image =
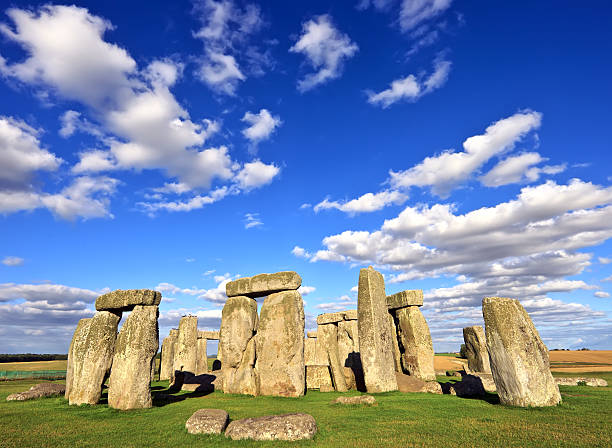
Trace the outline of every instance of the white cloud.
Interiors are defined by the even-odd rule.
[[[316,290],[316,287],[303,285],[298,288],[298,292],[303,296],[306,296],[310,294]]]
[[[600,298],[609,298],[610,296],[611,295],[607,292],[603,291],[596,291],[595,293],[594,291],[594,296]]]
[[[97,126],[90,122],[85,118],[83,118],[80,112],[72,110],[66,110],[60,117],[61,127],[59,131],[60,136],[67,138],[71,136],[78,131],[86,133],[102,139],[104,138],[104,134]]]
[[[308,259],[312,256],[312,255],[303,248],[298,246],[296,246],[292,249],[291,253],[295,256]]]
[[[334,208],[341,211],[353,215],[357,213],[376,211],[390,205],[402,205],[408,198],[408,196],[398,191],[385,190],[375,194],[371,193],[367,193],[353,200],[342,202],[325,200],[314,206],[314,211],[317,212],[321,210]]]
[[[173,295],[182,294],[192,296],[197,296],[198,299],[203,299],[215,303],[224,304],[227,299],[225,286],[228,282],[236,278],[228,273],[214,276],[214,279],[217,284],[216,288],[206,289],[193,287],[191,288],[182,288],[170,283],[159,283],[154,289],[163,293],[167,292]]]
[[[400,27],[404,32],[413,30],[423,23],[439,15],[449,8],[453,0],[402,0],[399,19]]]
[[[344,62],[355,55],[359,47],[345,34],[341,33],[334,25],[329,15],[320,15],[303,24],[302,34],[297,42],[290,48],[290,52],[303,54],[309,63],[316,71],[308,74],[302,80],[298,81],[298,91],[304,92],[329,81],[338,78],[342,73]]]
[[[227,187],[221,187],[214,190],[205,195],[196,195],[184,201],[169,201],[147,202],[143,201],[136,204],[139,208],[149,215],[154,217],[159,211],[178,212],[187,212],[203,208],[204,206],[212,204],[226,197],[230,192]]]
[[[604,265],[612,263],[612,258],[602,257],[598,257],[598,260],[600,264],[604,264]]]
[[[258,160],[252,161],[254,162],[245,163],[242,169],[238,173],[235,178],[239,187],[245,190],[249,190],[260,187],[269,183],[279,174],[280,168],[273,164],[266,164]]]
[[[256,145],[262,141],[268,139],[277,127],[278,128],[282,123],[280,117],[271,115],[271,113],[266,109],[262,109],[256,114],[247,111],[241,120],[251,126],[243,129],[242,133],[252,144],[254,149],[256,149]]]
[[[232,55],[227,55],[215,52],[209,52],[198,73],[201,80],[205,82],[212,89],[231,96],[235,95],[239,80],[243,81],[247,78],[240,70],[235,59]]]
[[[78,163],[72,167],[72,172],[79,174],[82,173],[96,173],[104,171],[108,171],[118,169],[117,163],[113,155],[107,151],[103,150],[90,150],[79,153],[79,157],[80,159]]]
[[[439,155],[425,158],[421,163],[407,170],[398,172],[390,171],[390,179],[391,185],[396,188],[408,188],[412,186],[430,186],[433,193],[442,197],[447,196],[453,188],[468,179],[491,158],[511,149],[529,132],[540,127],[541,119],[541,114],[537,112],[526,111],[515,114],[507,118],[498,121],[487,128],[484,134],[473,136],[463,142],[464,152],[455,152],[449,150]]]
[[[261,226],[263,225],[263,223],[260,218],[258,213],[246,213],[245,216],[245,229]]]
[[[608,276],[610,277],[607,277],[603,279],[602,280],[602,281],[607,282],[612,282],[612,276]]]
[[[32,303],[37,303],[46,302],[51,305],[63,305],[72,304],[76,302],[88,302],[92,303],[100,294],[91,290],[73,287],[57,284],[30,284],[2,283],[0,286],[0,302],[22,299]]]
[[[330,302],[322,303],[314,305],[314,308],[330,312],[337,311],[341,311],[353,308],[357,305],[357,301],[354,299],[346,295],[341,296],[340,298],[334,299]]]
[[[480,177],[480,181],[486,186],[491,187],[495,187],[509,184],[529,181],[534,182],[538,180],[541,174],[557,174],[565,170],[566,165],[546,166],[540,167],[534,166],[547,160],[535,152],[528,152],[515,156],[511,156],[501,161],[488,172],[484,175]]]
[[[7,256],[3,258],[1,262],[6,266],[22,266],[24,263],[24,259],[20,257],[12,256]]]

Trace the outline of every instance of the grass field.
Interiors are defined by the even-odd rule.
[[[67,362],[66,360],[55,360],[51,361],[20,362],[0,363],[0,371],[31,371],[54,370],[66,370]]]

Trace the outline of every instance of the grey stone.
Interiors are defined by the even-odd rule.
[[[357,320],[346,321],[338,322],[338,349],[340,364],[347,367],[352,367],[352,358],[351,354],[359,352],[358,325]]]
[[[199,338],[201,339],[197,339],[197,349],[196,369],[195,374],[198,375],[204,374],[208,372],[207,346],[207,339],[203,338]]]
[[[308,331],[307,333],[307,337],[310,338],[317,338],[317,332],[315,331]]]
[[[318,336],[317,340],[324,348],[327,354],[328,360],[330,367],[333,384],[337,391],[343,392],[348,390],[345,379],[343,369],[344,365],[340,362],[338,346],[338,327],[332,323],[319,325],[317,330]]]
[[[467,361],[469,370],[473,372],[491,373],[490,364],[484,329],[480,326],[463,327],[463,334],[466,350]]]
[[[316,421],[311,415],[307,414],[296,413],[294,414],[286,414],[243,419],[231,422],[226,430],[225,435],[233,440],[240,440],[244,439],[257,440],[280,440],[291,441],[308,439],[312,439],[317,431]]]
[[[105,310],[110,311],[130,311],[137,305],[159,305],[162,298],[161,292],[144,289],[140,289],[138,290],[116,290],[102,295],[97,298],[95,302],[95,307],[97,311],[101,311]]]
[[[178,341],[178,329],[170,329],[169,336],[164,339],[162,343],[161,357],[160,360],[160,380],[170,380],[172,376],[174,367],[174,356],[176,345]]]
[[[76,344],[72,347],[75,350],[71,359],[71,371],[70,390],[68,398],[70,405],[91,404],[97,404],[100,399],[102,391],[102,386],[109,373],[113,360],[118,324],[121,318],[121,312],[117,313],[106,311],[99,311],[87,322],[86,329],[81,336],[86,339],[80,344]]]
[[[391,338],[393,350],[394,366],[396,372],[402,372],[401,359],[401,354],[399,346],[398,338],[397,333],[397,329],[394,316],[390,313],[388,313],[388,318]]]
[[[191,315],[182,317],[179,322],[179,326],[177,342],[174,355],[173,373],[177,371],[186,372],[195,374],[197,369],[197,317]]]
[[[272,395],[297,397],[303,395],[305,391],[304,334],[304,327],[305,323],[302,297],[298,291],[284,291],[269,295],[264,301],[261,308],[259,325],[256,337],[256,346],[257,358],[255,367],[258,380],[258,387],[260,395]]]
[[[157,351],[159,343],[158,338],[158,318],[159,312],[157,306],[136,306],[124,323],[117,338],[109,383],[108,396],[109,407],[125,410],[131,409],[148,408],[152,406],[152,401],[150,389],[151,375],[151,364]]]
[[[74,366],[78,364],[77,371],[80,372],[80,366],[85,354],[87,347],[87,335],[88,335],[91,318],[83,318],[85,319],[80,319],[73,335],[69,349],[67,363],[66,386],[65,397],[68,401],[71,392],[74,375]]]
[[[423,306],[423,290],[406,290],[386,297],[387,306],[389,310],[402,308],[410,306]]]
[[[481,305],[486,328],[486,337],[492,373],[501,404],[526,407],[552,406],[562,402],[558,387],[550,371],[548,352],[529,316],[518,300],[495,297],[485,297]]]
[[[252,298],[263,297],[278,292],[289,290],[297,290],[301,285],[301,278],[296,272],[290,271],[285,271],[272,274],[261,274],[251,277],[242,278],[226,283],[226,294],[228,297],[241,296],[247,296]]]
[[[353,310],[347,310],[343,312],[344,318],[344,320],[350,321],[351,320],[358,320],[358,311],[355,309],[351,309]]]
[[[217,409],[199,409],[188,419],[185,425],[189,434],[222,434],[228,424],[229,416],[225,410]]]
[[[328,365],[306,365],[306,385],[307,389],[318,389],[323,391],[328,390],[333,390],[333,382],[332,384],[330,369]]]
[[[603,379],[599,378],[577,377],[554,377],[555,381],[557,385],[574,386],[583,385],[579,383],[584,383],[584,385],[594,387],[607,387],[608,385],[607,381]]]
[[[409,307],[398,309],[396,313],[399,340],[402,350],[401,359],[403,371],[424,381],[431,381],[436,380],[434,366],[434,356],[433,345],[428,325],[418,306]]]
[[[198,339],[217,340],[219,340],[220,336],[220,331],[207,331],[199,330],[198,333]]]
[[[321,314],[317,316],[317,324],[319,325],[332,323],[336,323],[340,321],[344,320],[344,313],[340,312],[335,312],[337,313],[327,313]]]
[[[355,405],[369,405],[369,406],[377,404],[376,400],[373,396],[369,395],[362,395],[358,396],[343,396],[339,397],[332,401],[332,404]]]
[[[65,385],[52,383],[41,383],[33,386],[28,390],[24,392],[11,394],[5,399],[8,401],[23,401],[47,397],[57,396],[65,394],[66,389]]]
[[[441,385],[435,381],[424,381],[416,377],[407,375],[402,373],[396,372],[397,382],[399,391],[405,393],[425,393],[442,394],[443,392]]]
[[[368,392],[381,392],[397,390],[397,383],[395,374],[392,339],[389,326],[384,280],[380,273],[371,267],[360,270],[358,289],[358,327],[360,352],[365,384]]]
[[[255,332],[258,326],[257,302],[245,296],[229,297],[223,308],[218,351],[222,359],[223,383],[222,389],[226,393],[235,393],[257,395],[257,384],[254,366],[255,360]]]

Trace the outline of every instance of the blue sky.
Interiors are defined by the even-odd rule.
[[[357,307],[355,287],[360,267],[374,265],[385,275],[387,293],[420,288],[425,291],[425,311],[437,351],[456,350],[462,340],[461,327],[482,323],[480,304],[485,295],[517,297],[529,311],[549,347],[611,349],[612,235],[611,136],[610,132],[612,8],[601,0],[586,8],[575,2],[464,2],[448,0],[385,0],[294,3],[198,0],[170,2],[9,3],[0,16],[0,336],[3,352],[65,352],[78,319],[92,315],[95,296],[112,289],[155,288],[163,292],[160,325],[163,338],[185,313],[198,314],[200,328],[218,329],[226,281],[237,277],[293,269],[302,275],[308,329],[314,327],[317,313]]]

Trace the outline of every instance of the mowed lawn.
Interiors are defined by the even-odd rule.
[[[508,407],[497,404],[497,395],[491,394],[485,399],[468,399],[445,395],[388,393],[375,395],[379,405],[373,407],[331,405],[331,401],[341,394],[312,392],[299,399],[229,395],[218,392],[203,396],[192,393],[175,393],[173,400],[155,399],[153,409],[123,412],[111,409],[105,404],[93,406],[69,406],[64,398],[49,398],[23,402],[5,402],[7,394],[27,389],[36,382],[21,380],[0,383],[0,447],[120,447],[263,446],[380,447],[415,446],[457,447],[486,446],[521,447],[566,446],[612,446],[612,388],[561,387],[564,403],[554,408],[525,409]],[[295,412],[307,412],[315,417],[319,430],[314,440],[297,443],[272,443],[234,442],[221,436],[189,435],[185,429],[185,421],[199,408],[218,408],[227,410],[231,419]],[[154,395],[164,393],[168,382],[155,382]],[[594,376],[604,378],[612,385],[612,373],[597,372]],[[439,381],[449,381],[448,377],[439,377]]]

